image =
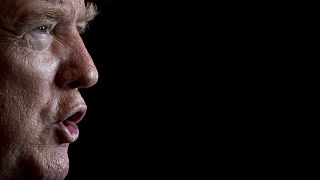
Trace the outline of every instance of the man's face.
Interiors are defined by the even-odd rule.
[[[98,74],[93,62],[84,45],[79,34],[85,27],[90,14],[86,8],[83,0],[1,0],[0,10],[0,177],[4,179],[62,179],[67,175],[69,166],[67,151],[69,144],[75,141],[78,137],[78,129],[76,125],[84,115],[86,111],[86,105],[77,88],[86,88],[95,84],[98,78]]]

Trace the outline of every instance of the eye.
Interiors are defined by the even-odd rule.
[[[44,39],[52,36],[53,34],[52,32],[54,28],[54,25],[40,25],[42,26],[38,26],[33,29],[27,33],[27,35],[37,39]]]
[[[30,31],[26,33],[24,37],[25,37],[27,44],[31,49],[40,51],[45,50],[49,48],[53,40],[54,35],[53,32],[52,32],[55,26],[53,25],[42,25],[34,28]]]
[[[50,33],[52,28],[50,27],[52,26],[43,25],[41,26],[40,26],[35,29],[34,30],[41,34],[49,34]]]

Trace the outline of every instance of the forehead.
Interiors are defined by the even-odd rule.
[[[37,11],[41,10],[45,11],[48,10],[52,10],[56,9],[57,10],[64,11],[64,14],[75,15],[80,16],[84,14],[85,14],[85,5],[84,0],[5,0],[3,1],[7,2],[2,5],[7,6],[2,9],[7,9],[7,10],[15,13],[15,15],[20,15],[29,11],[37,10]]]

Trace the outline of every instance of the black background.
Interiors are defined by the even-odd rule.
[[[288,17],[280,18],[283,10],[287,9],[287,5],[279,8],[279,4],[269,3],[233,2],[216,2],[211,5],[193,1],[164,1],[154,0],[144,1],[107,0],[98,2],[102,10],[83,39],[97,66],[100,76],[98,85],[82,92],[88,105],[87,115],[80,125],[80,139],[70,147],[70,170],[69,179],[81,179],[85,177],[89,179],[172,179],[203,179],[208,176],[253,176],[257,174],[261,176],[269,175],[273,167],[281,165],[277,161],[278,146],[271,145],[275,142],[279,142],[278,137],[268,140],[273,133],[272,129],[282,123],[272,123],[287,116],[287,112],[283,117],[274,114],[274,110],[283,111],[286,99],[281,99],[288,91],[283,87],[287,79],[281,74],[284,66],[281,62],[287,54],[277,55],[285,46],[283,35],[290,31],[280,26]],[[269,148],[274,148],[274,154]]]
[[[265,101],[260,97],[269,98],[261,92],[265,87],[258,73],[263,73],[264,64],[259,61],[264,54],[259,52],[265,47],[259,45],[259,29],[254,18],[257,13],[246,10],[247,4],[227,2],[208,4],[192,1],[161,1],[157,0],[139,1],[112,0],[98,2],[101,11],[92,23],[89,30],[83,37],[84,41],[96,64],[100,75],[99,82],[94,87],[81,91],[88,106],[87,114],[80,124],[80,137],[70,148],[70,171],[68,179],[157,179],[180,178],[203,179],[208,176],[245,174],[250,168],[242,164],[251,152],[246,149],[251,142],[246,140],[256,136],[257,132],[247,133],[252,121],[256,122],[264,108],[258,104]],[[256,162],[250,162],[254,167]]]
[[[251,4],[227,2],[210,4],[192,1],[166,1],[152,0],[144,1],[106,0],[97,2],[101,10],[89,30],[83,37],[84,41],[96,64],[100,77],[99,82],[94,87],[81,91],[88,106],[87,114],[80,124],[80,137],[70,148],[70,171],[68,179],[157,179],[180,178],[203,179],[207,176],[249,174],[262,167],[257,165],[260,160],[255,153],[259,154],[263,148],[256,146],[265,125],[259,121],[263,118],[268,118],[268,101],[273,101],[266,78],[271,74],[266,66],[271,52],[268,41],[273,41],[265,33],[266,24],[258,13],[265,14],[263,10],[264,5],[256,4],[256,9],[251,10]]]
[[[187,79],[182,72],[191,70],[189,69],[183,70],[183,64],[185,60],[180,54],[185,35],[182,29],[175,28],[184,20],[178,15],[173,15],[173,11],[177,9],[172,3],[163,1],[140,1],[106,0],[97,2],[100,12],[94,21],[90,24],[90,28],[83,38],[88,50],[93,58],[99,72],[99,81],[94,87],[81,91],[88,106],[87,114],[79,126],[80,130],[79,140],[70,146],[69,154],[70,160],[70,171],[67,179],[80,179],[86,177],[92,179],[118,179],[129,178],[148,179],[167,177],[173,173],[177,175],[182,174],[187,175],[191,173],[183,169],[189,161],[186,144],[190,139],[184,133],[190,129],[184,127],[189,126],[187,119],[182,117],[182,111],[190,99],[184,88],[176,88]],[[191,119],[192,111],[184,115]],[[189,55],[192,56],[192,52],[188,51]],[[182,148],[182,143],[186,149]]]

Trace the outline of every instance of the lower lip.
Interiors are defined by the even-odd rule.
[[[59,139],[63,142],[61,143],[71,143],[75,142],[78,138],[79,134],[79,130],[77,125],[73,122],[65,120],[66,121],[64,121],[57,123],[57,127],[59,135]]]

